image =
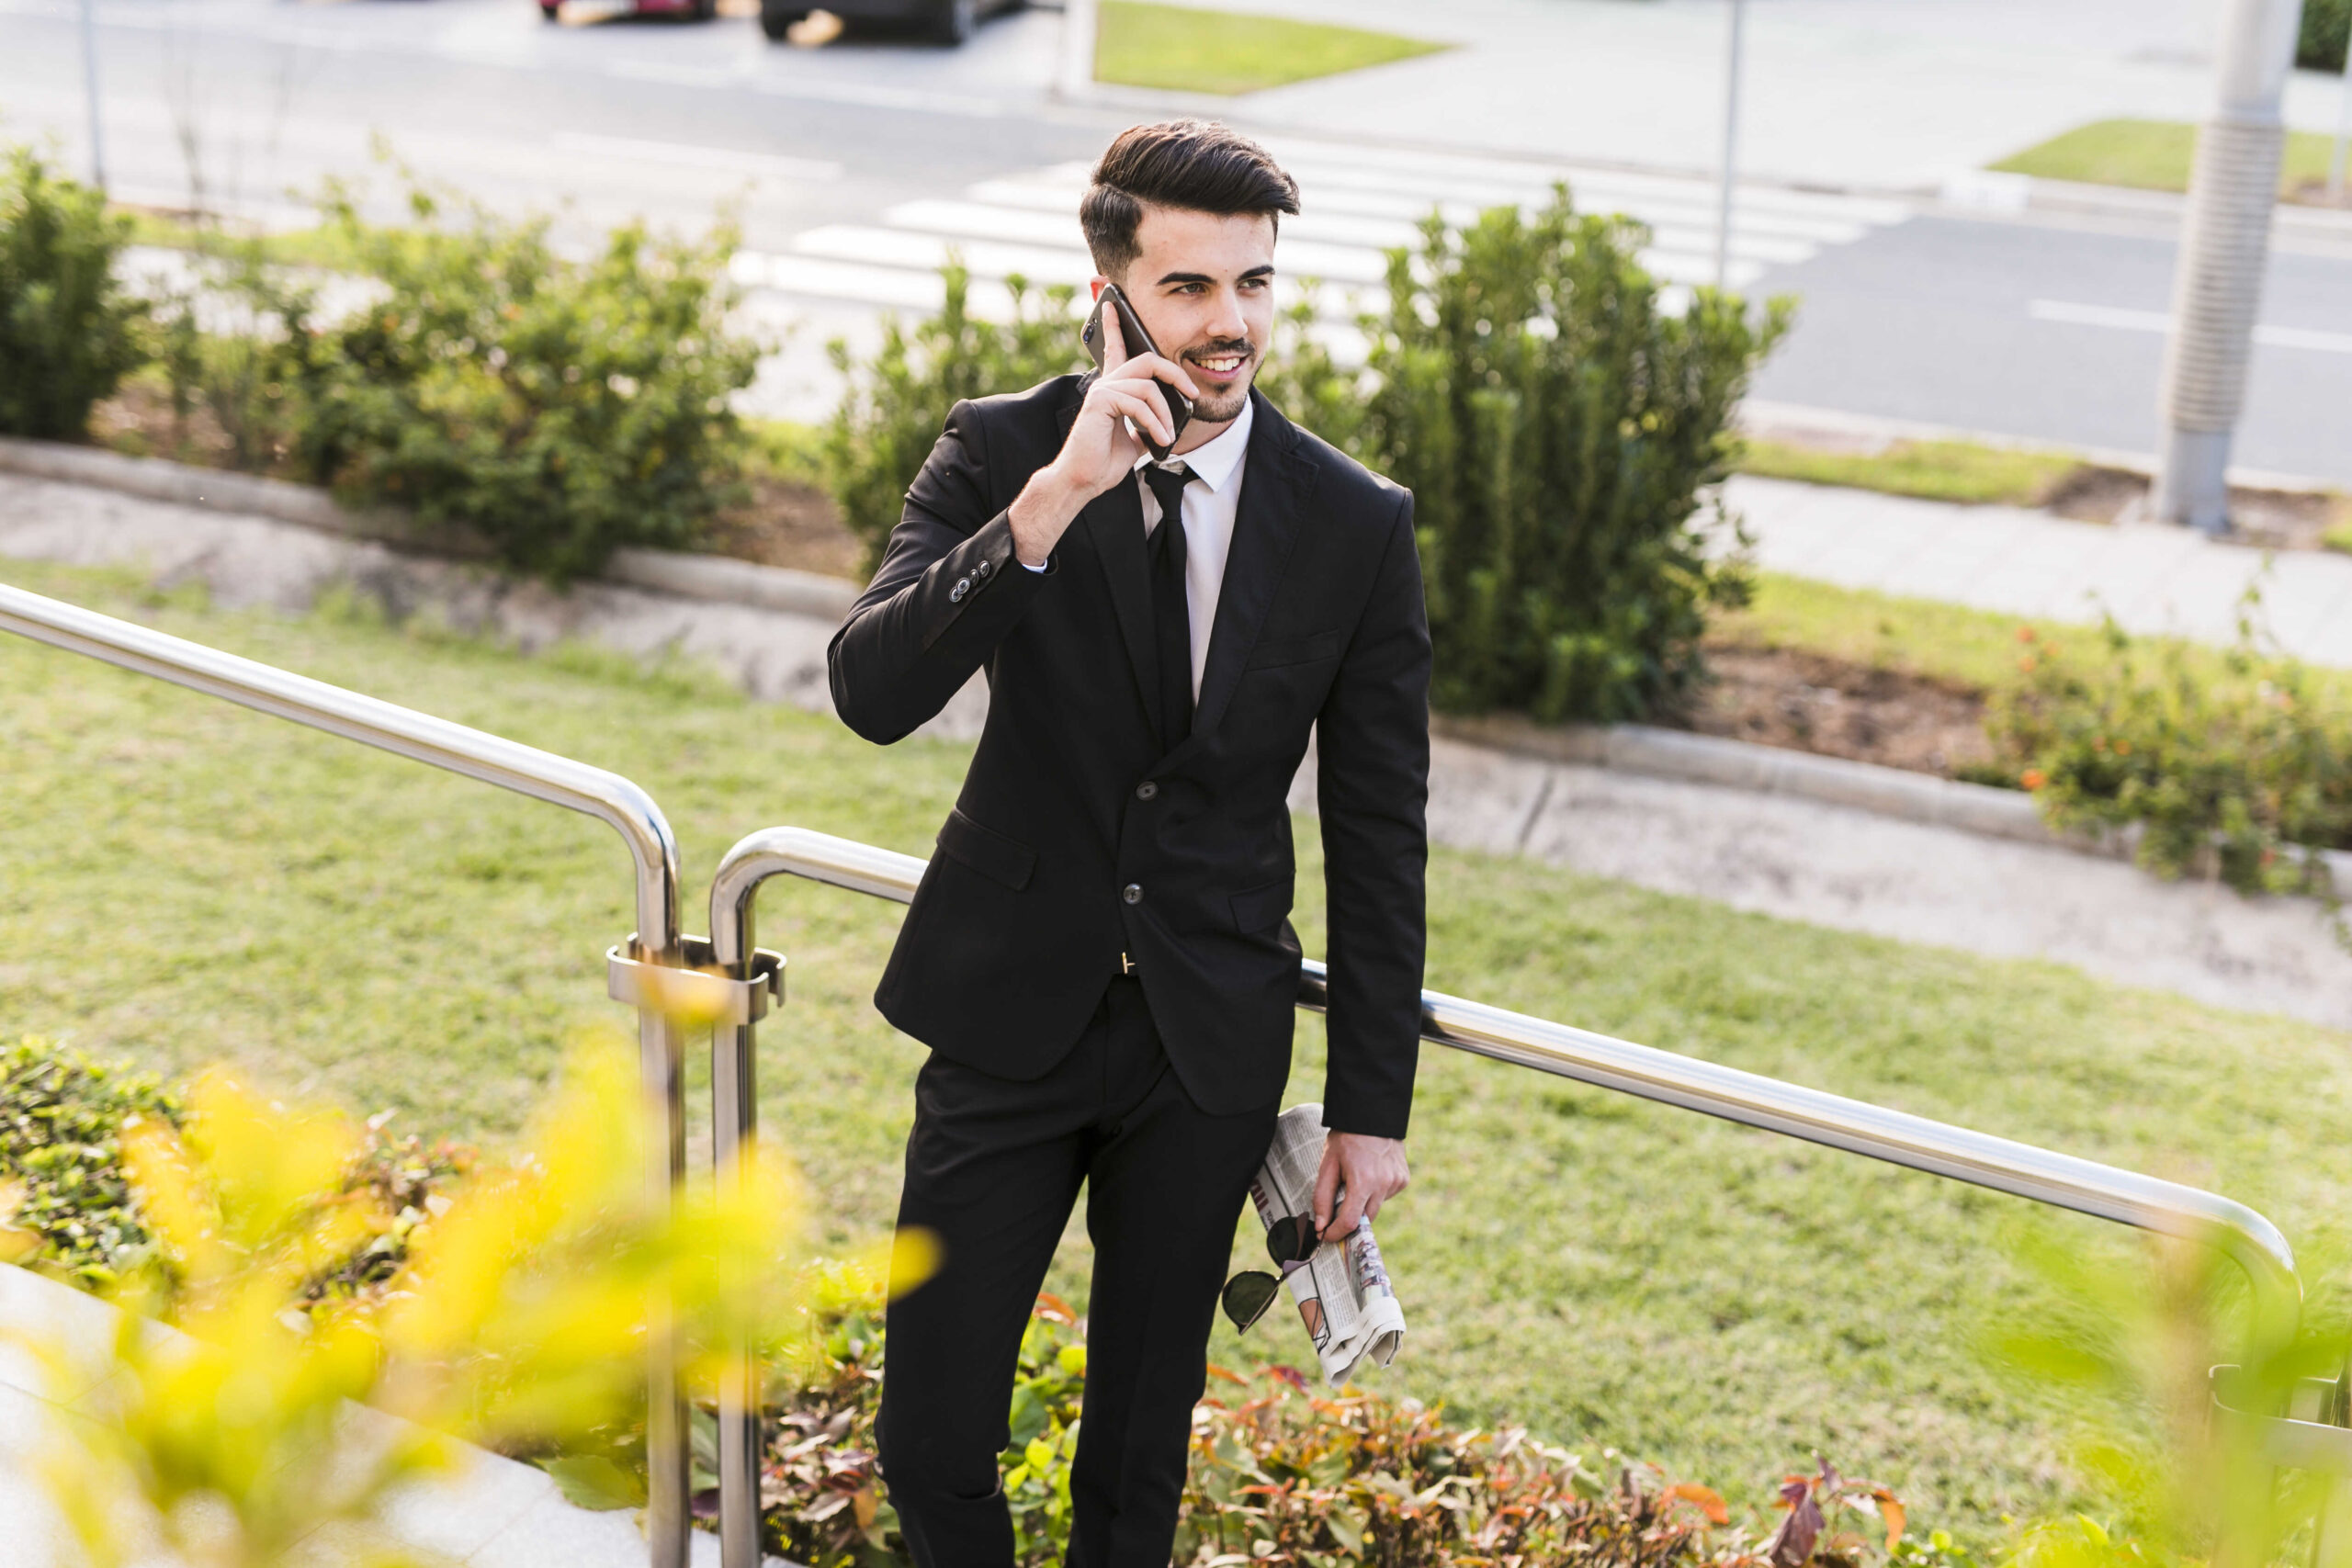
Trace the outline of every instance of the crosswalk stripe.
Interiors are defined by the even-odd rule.
[[[1284,241],[1295,235],[1385,248],[1418,243],[1419,223],[1434,209],[1453,225],[1475,222],[1486,208],[1467,200],[1440,200],[1374,191],[1314,188],[1303,214],[1283,220]],[[1805,240],[1815,246],[1847,243],[1861,238],[1873,225],[1858,220],[1814,210],[1758,211],[1741,206],[1735,218],[1736,250],[1760,241]],[[1579,191],[1577,197],[1579,211],[1622,211],[1648,224],[1704,228],[1711,237],[1717,210],[1712,195],[1690,192],[1674,200],[1653,197],[1608,202],[1589,199]],[[1035,211],[1075,214],[1083,187],[1016,179],[998,179],[976,184],[967,195],[975,202]],[[1520,204],[1538,209],[1548,197]]]
[[[1666,289],[1675,310],[1691,288],[1715,281],[1715,192],[1703,181],[1488,157],[1350,147],[1285,139],[1268,144],[1306,191],[1306,212],[1283,221],[1279,258],[1285,279],[1313,281],[1315,310],[1331,331],[1342,331],[1357,312],[1385,308],[1388,252],[1419,244],[1419,225],[1433,209],[1458,225],[1498,205],[1535,210],[1550,201],[1553,180],[1567,179],[1579,212],[1622,212],[1649,231],[1640,259]],[[1083,286],[1093,272],[1076,218],[1091,164],[1069,162],[976,182],[957,195],[896,203],[872,222],[829,224],[799,233],[785,254],[743,254],[735,263],[739,281],[767,293],[921,311],[937,309],[943,295],[937,271],[954,255],[973,276],[972,308],[982,315],[1001,315],[1011,304],[1002,281],[1017,274],[1034,286]],[[1759,187],[1737,191],[1727,281],[1736,289],[1750,287],[1770,267],[1799,265],[1826,247],[1849,243],[1910,216],[1900,202]]]

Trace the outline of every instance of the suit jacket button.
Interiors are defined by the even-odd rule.
[[[989,561],[984,558],[975,568],[972,575],[977,580],[984,580],[990,572],[992,569]]]
[[[950,592],[951,602],[960,602],[967,595],[971,587],[971,580],[967,577],[958,580]]]
[[[1148,802],[1155,798],[1159,789],[1156,782],[1148,780],[1138,784],[1135,791],[1136,799]]]
[[[1139,885],[1131,883],[1123,888],[1121,897],[1127,905],[1137,905],[1143,897],[1143,890]]]

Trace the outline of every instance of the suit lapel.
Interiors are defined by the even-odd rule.
[[[1141,507],[1136,484],[1130,480],[1116,485],[1081,509],[1079,521],[1102,567],[1141,705],[1155,734],[1160,729],[1156,655]],[[1061,437],[1066,438],[1084,397],[1098,373],[1090,371],[1077,381],[1071,398],[1057,412]]]
[[[1316,465],[1297,454],[1295,430],[1269,402],[1253,389],[1255,412],[1233,535],[1222,580],[1191,737],[1177,755],[1215,729],[1231,701],[1249,656],[1256,645],[1281,583],[1303,520],[1303,502],[1317,471]]]
[[[1114,609],[1141,703],[1156,735],[1161,724],[1153,616],[1143,517],[1136,482],[1129,479],[1115,484],[1084,508],[1080,515],[1106,577]]]

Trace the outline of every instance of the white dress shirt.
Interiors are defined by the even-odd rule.
[[[1182,522],[1185,531],[1187,599],[1193,699],[1198,703],[1225,569],[1234,532],[1250,428],[1254,420],[1254,402],[1245,400],[1240,414],[1221,433],[1196,449],[1170,457],[1169,468],[1189,468],[1196,477],[1184,488]],[[1148,539],[1161,521],[1159,502],[1142,475],[1153,460],[1146,451],[1134,466]],[[1047,567],[1022,565],[1033,573],[1047,570]]]

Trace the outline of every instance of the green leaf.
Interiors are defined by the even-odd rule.
[[[575,1506],[591,1510],[607,1511],[645,1506],[648,1498],[642,1477],[630,1473],[602,1455],[561,1457],[542,1461],[541,1467],[550,1475],[565,1498]]]
[[[1049,1410],[1026,1382],[1015,1388],[1008,1418],[1012,1446],[1024,1446],[1043,1434],[1048,1425]]]

